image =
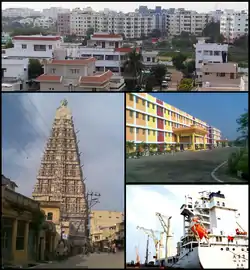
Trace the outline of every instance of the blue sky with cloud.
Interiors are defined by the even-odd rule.
[[[145,256],[147,236],[143,232],[135,228],[139,226],[159,231],[163,231],[159,221],[155,213],[159,212],[164,215],[168,216],[172,216],[171,223],[173,236],[172,243],[172,249],[175,254],[176,249],[176,245],[183,233],[183,218],[180,214],[180,209],[183,203],[185,203],[185,195],[197,196],[198,192],[206,190],[216,192],[220,190],[233,205],[238,209],[241,214],[240,221],[241,226],[247,231],[248,225],[248,185],[183,185],[127,185],[126,190],[126,261],[129,262],[135,260],[136,250],[138,246],[141,262],[145,262]],[[155,255],[155,250],[152,239],[150,241],[150,253],[149,260],[153,260],[153,256]]]
[[[19,187],[17,191],[27,196],[31,196],[45,146],[50,133],[55,115],[56,109],[60,105],[60,101],[65,98],[68,100],[68,105],[72,112],[74,121],[75,129],[80,131],[77,135],[79,142],[79,148],[82,153],[81,159],[84,165],[83,172],[86,179],[87,190],[101,193],[100,204],[96,205],[96,209],[119,211],[123,211],[124,207],[124,113],[123,109],[124,103],[123,94],[85,93],[66,93],[64,94],[52,93],[47,94],[43,93],[2,93],[2,171],[4,175],[16,182]]]

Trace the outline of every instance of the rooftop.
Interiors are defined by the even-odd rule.
[[[88,64],[96,61],[97,60],[93,57],[86,59],[64,60],[58,60],[54,59],[47,62],[47,64],[58,65],[88,65]]]
[[[80,77],[80,83],[83,84],[99,85],[103,84],[108,81],[110,80],[113,75],[113,74],[109,69],[107,72],[93,75],[91,76]]]
[[[28,36],[20,35],[21,36],[16,36],[11,39],[15,40],[19,40],[34,41],[54,41],[61,40],[61,37],[59,36],[48,36],[36,35],[32,35]]]
[[[43,74],[36,78],[37,81],[41,81],[46,82],[46,81],[51,82],[61,82],[62,80],[62,76],[51,75]]]
[[[202,65],[202,69],[201,67],[202,72],[220,73],[237,73],[237,69],[238,65],[237,63],[209,63],[205,65]]]

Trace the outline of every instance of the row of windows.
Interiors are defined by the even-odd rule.
[[[164,109],[160,107],[158,108],[159,112],[163,114],[163,112],[169,116],[170,116],[177,119],[177,120],[187,122],[191,122],[191,124],[195,124],[195,125],[203,127],[202,126],[202,125],[194,121],[193,121],[186,117],[180,115],[164,108]],[[141,113],[131,111],[130,109],[129,111],[130,117],[133,117],[133,114],[136,113],[136,118],[139,118],[139,114],[141,114]],[[150,107],[150,103],[151,104],[153,109],[154,109],[155,104],[153,104],[149,102],[147,102],[148,109]],[[145,120],[145,116],[146,115],[142,114],[144,121]],[[146,101],[142,100],[143,105],[146,103],[144,102]]]
[[[142,134],[144,135],[146,134],[146,130],[144,129],[136,128],[136,134],[139,134],[140,132],[140,130],[142,130]],[[150,135],[154,134],[152,135],[155,136],[157,131],[151,130],[147,130],[147,134]],[[166,136],[171,137],[172,135],[172,133],[168,132],[166,132]],[[130,128],[130,133],[133,134],[134,134],[134,128]]]

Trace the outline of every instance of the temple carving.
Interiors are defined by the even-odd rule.
[[[57,109],[51,133],[47,143],[41,163],[33,193],[31,194],[36,201],[60,202],[60,211],[61,221],[67,221],[74,225],[77,230],[77,232],[87,234],[88,210],[88,206],[84,180],[75,130],[74,129],[73,117],[69,108],[67,100],[63,100],[59,108]]]

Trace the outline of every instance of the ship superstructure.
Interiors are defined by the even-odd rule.
[[[179,268],[229,268],[233,269],[240,268],[248,268],[248,233],[241,226],[238,221],[239,214],[236,208],[234,208],[221,192],[210,192],[204,191],[199,193],[198,199],[195,199],[191,196],[185,196],[185,204],[181,205],[180,213],[183,217],[183,235],[177,245],[177,252],[176,256],[168,257],[157,261],[157,264],[163,264],[164,259],[164,265]]]

